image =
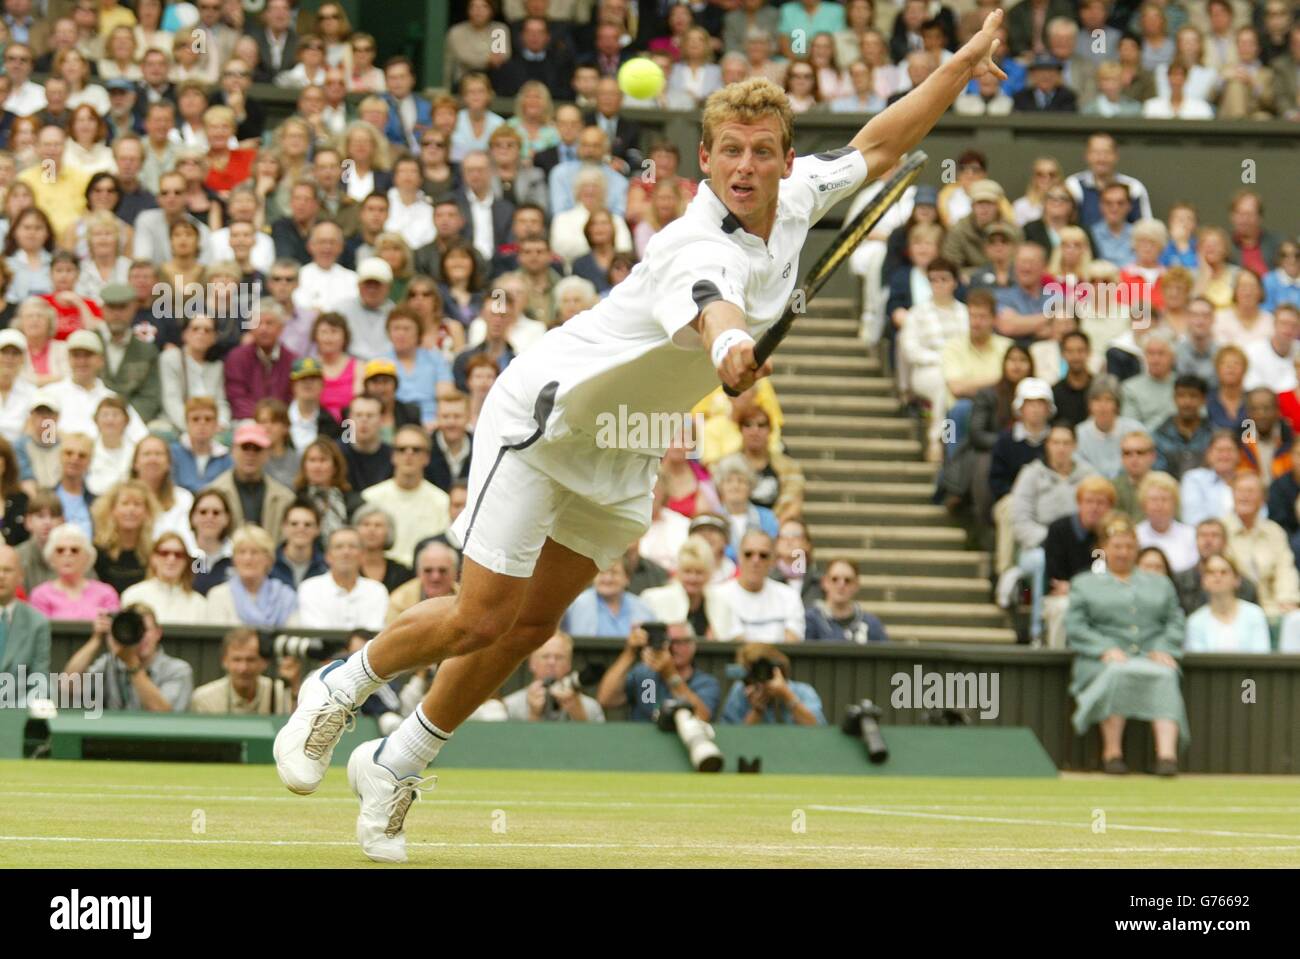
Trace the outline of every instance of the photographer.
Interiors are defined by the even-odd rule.
[[[605,722],[603,710],[597,700],[579,692],[568,678],[572,673],[572,638],[563,631],[558,631],[531,655],[527,663],[534,679],[528,686],[505,697],[504,701],[509,719],[517,721],[552,721],[563,720],[597,722]]]
[[[159,712],[183,712],[188,709],[193,689],[193,671],[188,663],[168,655],[161,650],[162,632],[152,608],[138,603],[113,615],[101,611],[95,619],[91,637],[69,660],[64,669],[65,674],[104,674],[106,690],[105,709]]]
[[[735,682],[728,695],[721,714],[721,722],[735,724],[781,723],[803,725],[826,725],[820,698],[810,684],[786,679],[790,672],[790,663],[787,657],[773,645],[747,642],[737,653],[737,661],[745,669],[745,678]]]
[[[225,676],[195,689],[190,706],[191,712],[216,715],[266,715],[289,712],[290,694],[282,680],[273,681],[264,675],[269,662],[261,654],[258,634],[252,629],[241,627],[228,632],[222,640],[222,666]]]
[[[666,641],[658,649],[650,645],[650,633],[639,625],[633,627],[629,634],[627,644],[602,677],[597,694],[598,701],[605,709],[629,705],[629,721],[651,722],[659,705],[673,698],[689,702],[697,719],[708,722],[716,712],[721,699],[721,686],[715,676],[695,670],[693,663],[697,643],[684,623],[667,626]]]

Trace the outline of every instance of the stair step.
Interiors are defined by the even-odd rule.
[[[855,413],[865,415],[882,415],[903,416],[902,404],[893,396],[810,394],[795,394],[780,397],[782,409],[787,415],[801,413],[819,414],[824,413]]]
[[[947,510],[941,505],[922,504],[858,502],[854,503],[813,501],[805,499],[803,512],[805,519],[814,523],[834,523],[842,527],[839,531],[842,536],[860,532],[859,524],[870,522],[888,528],[913,526],[920,527],[914,531],[916,535],[929,535],[931,527],[945,527],[961,534],[961,542],[965,541],[965,532],[952,525],[952,520]]]
[[[789,437],[783,433],[783,437],[788,453],[803,462],[831,460],[883,460],[916,459],[920,457],[923,445],[916,439],[888,438],[832,437]]]
[[[793,325],[788,336],[788,340],[800,337],[827,337],[842,342],[858,342],[860,348],[864,348],[858,337],[861,324],[860,319],[843,312],[838,316],[830,316],[821,311],[816,315],[809,315],[798,318]]]
[[[865,604],[876,602],[957,602],[972,603],[987,602],[990,594],[990,586],[988,580],[974,577],[942,576],[914,576],[902,577],[891,575],[863,575],[859,577],[860,585],[858,599]],[[835,550],[822,553],[824,559],[840,555]]]
[[[877,602],[869,605],[868,611],[876,615],[890,627],[896,624],[921,626],[966,625],[990,628],[1006,628],[1006,613],[994,605],[986,601],[982,603],[936,602]]]
[[[909,546],[918,550],[944,550],[965,549],[966,533],[961,528],[941,525],[921,526],[913,522],[895,525],[861,525],[851,522],[817,523],[815,519],[827,520],[825,516],[819,517],[805,509],[805,515],[809,521],[809,532],[817,547],[857,547],[870,548],[874,546],[900,548]],[[882,517],[871,517],[879,521]]]
[[[783,342],[780,348],[782,354],[804,354],[813,353],[819,355],[850,354],[866,358],[879,368],[879,361],[867,353],[865,345],[855,336],[838,336],[810,335],[803,332],[797,322],[791,332]]]
[[[833,415],[821,414],[786,414],[783,424],[783,435],[806,436],[819,436],[868,437],[877,436],[916,437],[916,424],[910,417],[900,416]]]
[[[779,396],[783,397],[788,393],[822,393],[834,391],[851,392],[857,395],[895,396],[894,381],[890,378],[879,376],[847,376],[782,372],[772,375],[773,385]]]
[[[814,459],[810,457],[796,457],[807,479],[845,479],[862,480],[879,478],[883,479],[914,480],[933,486],[937,470],[936,465],[918,461],[902,461]]]
[[[946,644],[950,643],[967,644],[1015,644],[1018,640],[1014,629],[1006,628],[954,626],[939,626],[900,624],[895,627],[887,624],[890,640],[897,642]]]
[[[986,555],[975,551],[952,549],[884,549],[873,547],[840,547],[826,552],[855,561],[863,575],[902,577],[920,575],[932,577],[950,575],[962,577],[987,579],[990,560]]]
[[[815,480],[806,482],[804,494],[805,502],[823,504],[868,503],[889,504],[905,502],[930,503],[934,485],[927,479],[923,482],[861,482],[849,480]]]
[[[837,314],[853,315],[858,311],[859,307],[857,299],[853,297],[818,296],[812,302],[813,307],[818,315],[822,315],[830,313]]]
[[[850,377],[855,379],[880,378],[882,372],[879,363],[860,353],[847,351],[828,355],[825,351],[809,354],[779,351],[776,356],[776,369],[785,375]]]

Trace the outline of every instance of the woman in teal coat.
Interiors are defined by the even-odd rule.
[[[1124,513],[1112,512],[1100,523],[1098,545],[1102,553],[1092,571],[1072,578],[1066,625],[1068,646],[1076,652],[1070,690],[1078,704],[1072,720],[1076,731],[1082,736],[1093,723],[1101,726],[1104,771],[1116,774],[1127,772],[1122,753],[1123,731],[1127,718],[1151,721],[1158,755],[1154,771],[1159,775],[1176,775],[1178,748],[1189,740],[1178,662],[1182,655],[1186,621],[1170,579],[1135,568],[1138,548],[1135,526]]]

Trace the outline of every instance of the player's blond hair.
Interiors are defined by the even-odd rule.
[[[767,117],[775,115],[781,126],[783,154],[792,148],[794,115],[787,95],[779,86],[764,77],[754,77],[746,80],[730,84],[716,91],[707,98],[702,115],[702,144],[711,151],[717,129],[724,123],[736,122],[748,125],[758,123]]]

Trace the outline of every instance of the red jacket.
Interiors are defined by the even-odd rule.
[[[288,404],[292,398],[290,371],[297,354],[280,345],[278,359],[268,367],[257,355],[257,347],[250,342],[234,348],[227,355],[224,362],[225,386],[233,420],[252,418],[258,401],[267,397],[279,399]]]

